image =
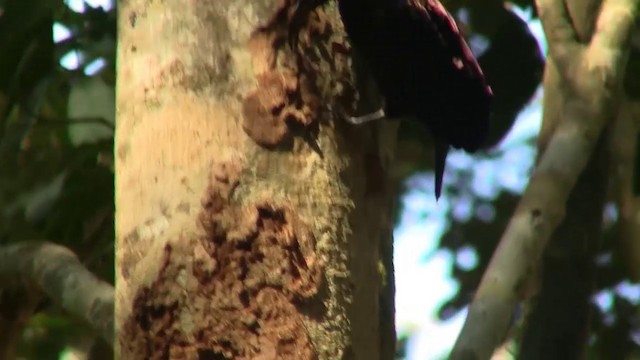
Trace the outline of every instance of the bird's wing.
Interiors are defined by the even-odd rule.
[[[457,26],[455,21],[451,15],[438,0],[409,0],[407,4],[430,19],[429,23],[440,40],[443,47],[447,48],[452,57],[451,61],[455,68],[466,73],[470,76],[480,78],[484,77],[483,73],[474,56]]]
[[[432,126],[439,126],[441,130],[433,130],[441,134],[445,134],[451,146],[471,151],[477,150],[485,140],[489,125],[490,107],[493,94],[478,63],[457,26],[455,20],[438,0],[405,0],[405,10],[409,10],[415,18],[419,18],[422,28],[421,36],[430,37],[424,41],[430,44],[433,56],[437,58],[436,63],[431,75],[440,81],[436,86],[441,86],[447,95],[440,101],[447,105],[441,111],[442,118],[432,119]]]

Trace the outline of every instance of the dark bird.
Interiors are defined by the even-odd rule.
[[[362,58],[384,99],[384,107],[381,113],[388,118],[408,118],[415,119],[424,124],[433,136],[435,146],[436,198],[441,194],[443,173],[449,146],[471,152],[478,150],[484,143],[488,133],[491,103],[493,94],[476,60],[457,27],[453,18],[438,0],[337,0],[340,14],[348,37],[355,52]],[[292,43],[296,44],[298,33],[310,11],[328,0],[300,0],[290,22],[289,36]],[[369,115],[361,118],[351,118],[352,122],[361,122],[374,118]]]

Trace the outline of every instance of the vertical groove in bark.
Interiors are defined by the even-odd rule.
[[[353,234],[349,245],[350,263],[354,301],[361,305],[350,307],[354,348],[358,350],[355,359],[393,359],[395,348],[394,305],[393,299],[394,291],[391,238],[393,229],[392,216],[394,203],[392,197],[394,187],[388,175],[387,169],[389,160],[381,150],[388,150],[392,145],[384,142],[384,137],[395,133],[398,124],[376,124],[366,127],[353,127],[346,125],[341,133],[345,134],[344,143],[347,152],[352,153],[364,150],[363,156],[352,159],[350,168],[343,175],[354,201],[354,208],[359,210],[350,214]],[[366,131],[366,138],[358,137],[357,132]]]
[[[393,259],[393,236],[394,224],[393,220],[396,209],[396,192],[398,188],[397,179],[391,175],[392,162],[394,161],[397,141],[397,131],[400,125],[397,121],[378,127],[376,133],[379,151],[377,158],[381,166],[382,176],[385,180],[383,190],[377,198],[378,202],[371,204],[373,210],[377,206],[384,210],[380,212],[381,230],[378,234],[379,256],[378,267],[382,284],[379,290],[380,359],[391,360],[396,358],[396,352],[397,336],[395,326],[395,273]],[[378,177],[375,173],[367,173],[369,178],[374,179]]]
[[[378,240],[390,237],[391,212],[386,172],[374,131],[392,132],[386,124],[354,127],[332,119],[324,104],[333,103],[338,82],[351,80],[347,57],[331,50],[340,37],[334,34],[335,7],[327,6],[308,29],[308,47],[317,57],[294,56],[285,45],[288,1],[195,2],[128,0],[119,8],[118,86],[118,124],[116,142],[116,231],[117,235],[116,356],[125,359],[143,358],[328,359],[378,359],[380,338],[379,297],[382,282],[378,269]],[[385,332],[392,333],[387,322]]]

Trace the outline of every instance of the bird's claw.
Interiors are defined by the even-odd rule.
[[[346,114],[343,115],[344,119],[348,122],[354,125],[358,125],[373,121],[379,120],[386,117],[384,109],[382,108],[374,112],[360,116],[350,116]]]
[[[350,124],[355,125],[361,125],[368,122],[375,121],[386,118],[386,114],[384,108],[385,107],[381,108],[374,112],[358,116],[354,116],[348,113],[344,107],[338,105],[336,109],[340,117]]]

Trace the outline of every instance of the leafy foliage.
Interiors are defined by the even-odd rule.
[[[92,92],[92,82],[87,87],[87,80],[95,79],[108,84],[108,91],[114,93],[115,49],[116,38],[115,9],[92,8],[85,4],[85,12],[75,11],[61,1],[25,0],[0,1],[0,126],[0,244],[39,239],[45,239],[63,244],[75,251],[88,268],[105,280],[112,282],[114,277],[113,178],[112,154],[113,150],[113,116],[105,120],[104,113],[86,112],[79,117],[77,109],[114,108],[113,96],[90,99],[91,103],[85,105],[86,97],[73,95]],[[69,344],[91,341],[92,336],[78,320],[71,319],[44,300],[38,307],[39,311],[27,324],[20,348],[21,356],[32,359],[57,359]],[[78,122],[86,133],[101,132],[104,136],[77,141]],[[96,73],[87,70],[97,58],[106,64]],[[61,28],[68,31],[66,38],[60,38]],[[76,57],[77,64],[62,66]],[[4,300],[0,290],[0,304]]]

